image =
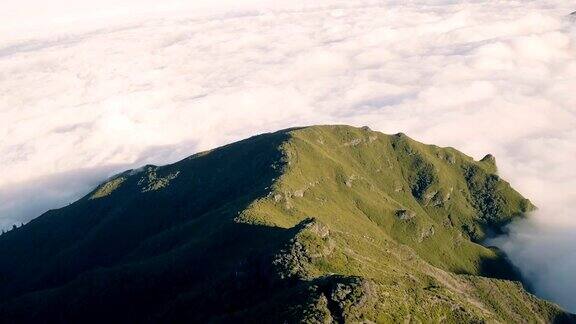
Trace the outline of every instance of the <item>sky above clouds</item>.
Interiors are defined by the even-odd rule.
[[[495,240],[533,283],[538,293],[576,312],[576,283],[573,279],[576,268],[576,214],[570,207],[576,205],[576,60],[576,24],[566,17],[576,9],[564,0],[519,1],[470,0],[360,1],[300,1],[280,2],[261,0],[237,1],[177,1],[128,0],[120,1],[22,0],[10,4],[0,14],[0,169],[0,228],[30,220],[49,208],[57,208],[81,196],[111,174],[148,163],[165,164],[197,152],[262,132],[299,125],[341,123],[365,126],[388,133],[403,132],[418,140],[456,148],[478,159],[489,152],[496,156],[501,175],[541,208],[530,219],[510,225],[510,236]]]

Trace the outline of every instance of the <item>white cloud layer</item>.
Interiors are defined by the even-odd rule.
[[[533,283],[538,293],[576,312],[576,238],[576,140],[576,29],[566,15],[575,9],[563,0],[521,1],[324,1],[283,4],[262,1],[226,2],[226,11],[202,1],[194,7],[175,0],[166,2],[162,8],[145,6],[159,2],[126,0],[123,7],[115,7],[107,0],[98,8],[75,6],[86,2],[59,0],[32,13],[27,10],[39,1],[23,0],[3,13],[0,42],[0,216],[0,227],[32,219],[44,210],[60,206],[84,194],[99,181],[115,172],[147,163],[168,163],[190,154],[259,133],[292,126],[321,123],[363,124],[388,133],[402,131],[421,141],[455,147],[477,158],[489,152],[496,155],[502,175],[542,209],[529,219],[512,225],[510,237],[497,240]]]

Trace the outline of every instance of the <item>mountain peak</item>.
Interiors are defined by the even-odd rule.
[[[45,214],[0,239],[0,314],[29,321],[56,318],[71,322],[102,321],[104,313],[115,313],[119,321],[247,321],[256,317],[265,322],[352,321],[398,322],[408,313],[422,321],[551,321],[568,315],[554,305],[537,299],[512,280],[522,279],[500,251],[479,245],[488,231],[497,231],[528,210],[531,203],[495,174],[494,157],[486,157],[478,162],[456,150],[419,143],[402,134],[387,135],[364,128],[326,125],[289,129],[256,136],[163,166],[149,166],[115,176],[72,205]],[[492,302],[505,299],[510,306]]]
[[[496,160],[494,156],[490,154],[487,154],[479,161],[483,163],[483,164],[487,166],[489,172],[493,173],[497,173],[497,167]]]

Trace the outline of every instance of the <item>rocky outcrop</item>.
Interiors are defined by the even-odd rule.
[[[114,191],[118,189],[126,179],[125,177],[121,176],[119,176],[108,181],[98,187],[95,192],[91,195],[89,199],[91,200],[105,197],[109,195]]]
[[[305,323],[359,323],[366,322],[366,315],[375,312],[375,306],[379,300],[379,287],[374,281],[356,276],[345,276],[331,275],[314,280],[306,287],[307,303],[293,310],[295,314],[291,315],[296,322]]]
[[[181,171],[170,172],[163,175],[159,172],[161,168],[151,166],[146,168],[145,173],[138,182],[138,186],[140,187],[142,192],[156,191],[165,187],[168,186],[171,181],[177,178]]]
[[[275,269],[276,274],[282,279],[290,278],[305,279],[311,279],[317,274],[314,268],[314,262],[333,253],[336,246],[335,242],[330,236],[330,231],[328,227],[313,218],[308,218],[294,227],[299,230],[295,235],[283,249],[273,257],[272,263]]]
[[[401,220],[407,220],[412,219],[417,216],[416,212],[409,210],[405,209],[401,209],[396,211],[396,217]]]

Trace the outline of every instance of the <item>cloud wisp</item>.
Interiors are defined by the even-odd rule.
[[[571,236],[576,230],[576,215],[567,207],[576,205],[576,101],[576,25],[566,16],[573,10],[563,1],[478,1],[393,1],[321,2],[280,7],[273,5],[251,6],[221,13],[180,15],[161,19],[134,19],[129,23],[111,23],[81,31],[67,30],[28,40],[15,34],[0,41],[0,166],[4,172],[0,182],[0,227],[31,219],[44,210],[66,204],[112,173],[147,163],[169,163],[190,154],[259,133],[297,125],[336,123],[363,125],[389,133],[401,131],[421,141],[457,148],[477,158],[489,153],[496,155],[502,175],[541,208],[530,219],[510,226],[511,235],[497,241],[533,282],[538,293],[576,312],[570,277],[576,270],[576,254]]]

